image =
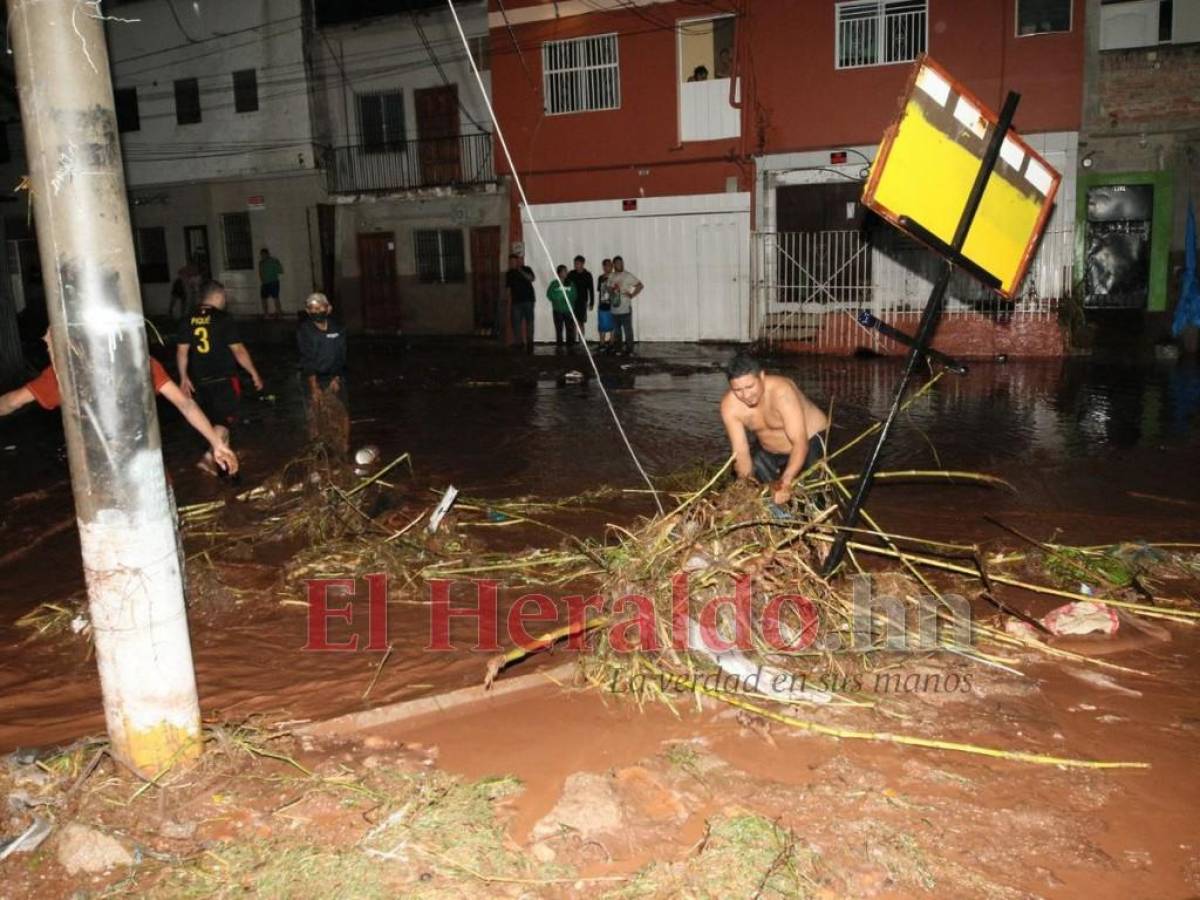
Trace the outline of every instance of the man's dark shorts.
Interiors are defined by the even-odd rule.
[[[769,452],[765,449],[752,437],[751,444],[752,471],[756,480],[765,485],[778,481],[787,466],[789,455]],[[805,470],[814,465],[825,455],[824,437],[819,434],[811,437],[808,446],[808,452],[804,465]]]
[[[195,400],[213,425],[221,425],[228,428],[235,424],[239,413],[241,390],[240,383],[236,376],[209,380],[194,385]]]
[[[520,340],[521,322],[528,322],[530,334],[532,335],[535,303],[518,302],[511,304],[511,322],[514,340]]]
[[[266,282],[261,285],[260,292],[260,299],[272,298],[278,300],[280,297],[280,282],[276,280],[270,282]]]

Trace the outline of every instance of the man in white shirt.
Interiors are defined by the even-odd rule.
[[[632,308],[632,300],[642,292],[644,285],[634,274],[625,270],[623,258],[616,255],[612,261],[614,271],[605,282],[605,289],[609,294],[612,314],[614,320],[617,346],[623,348],[617,351],[627,356],[633,354],[634,338]]]

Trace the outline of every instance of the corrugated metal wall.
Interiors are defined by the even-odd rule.
[[[637,198],[637,209],[625,210],[621,200],[538,205],[532,208],[555,262],[571,266],[574,255],[583,254],[593,275],[600,275],[602,258],[622,255],[627,270],[636,275],[646,287],[634,303],[634,329],[638,341],[749,340],[749,295],[750,196],[747,192],[673,197]],[[552,315],[545,293],[552,275],[529,224],[528,211],[523,211],[526,262],[537,273],[536,339],[553,340]],[[585,333],[590,338],[596,338],[595,315],[590,313]]]

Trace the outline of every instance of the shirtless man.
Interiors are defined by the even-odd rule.
[[[786,377],[765,374],[759,361],[747,354],[738,352],[725,370],[731,387],[722,400],[720,410],[735,458],[734,465],[737,477],[752,478],[772,486],[774,503],[781,506],[791,498],[793,483],[800,473],[818,461],[824,453],[823,435],[828,425],[827,416]]]

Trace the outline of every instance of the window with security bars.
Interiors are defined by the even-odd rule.
[[[620,108],[620,84],[616,33],[543,43],[542,49],[544,106],[547,115],[614,109]]]
[[[899,63],[913,60],[926,50],[927,16],[928,0],[850,0],[836,4],[835,66],[839,69]]]
[[[249,213],[245,212],[224,213],[221,218],[225,253],[226,268],[230,270],[252,270],[254,266],[253,246]]]
[[[414,232],[415,252],[418,280],[423,283],[453,283],[465,281],[464,246],[463,236],[461,230],[419,230]]]
[[[164,227],[143,227],[136,230],[137,240],[136,244],[138,273],[139,280],[143,283],[169,283],[171,278],[167,255],[166,234]]]
[[[356,94],[362,147],[364,151],[375,153],[403,150],[405,141],[403,95],[401,91]]]

